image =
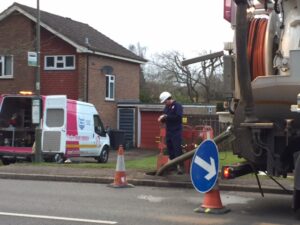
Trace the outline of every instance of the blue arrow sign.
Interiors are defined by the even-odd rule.
[[[195,189],[201,193],[205,193],[211,190],[214,186],[217,180],[218,176],[219,161],[218,152],[217,146],[213,140],[207,139],[200,144],[194,155],[191,163],[190,172],[192,183]]]

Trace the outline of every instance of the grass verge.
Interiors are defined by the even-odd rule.
[[[157,161],[157,156],[148,156],[150,157],[145,157],[140,159],[132,160],[125,160],[126,169],[144,170],[147,171],[155,170],[156,169]],[[35,164],[37,165],[54,166],[58,166],[74,168],[88,168],[92,169],[99,168],[115,168],[117,163],[113,162],[103,164],[94,162],[84,162],[82,163],[67,163],[63,164],[47,163]],[[228,165],[239,162],[244,161],[231,153],[231,152],[228,151],[224,152],[224,151],[219,153],[219,168],[220,168],[224,165]]]

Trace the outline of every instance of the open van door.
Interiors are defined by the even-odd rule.
[[[43,99],[44,101],[43,111],[44,113],[43,121],[42,136],[42,152],[45,157],[49,156],[61,159],[65,153],[66,145],[66,123],[67,107],[66,109],[67,103],[67,97],[62,95],[58,95],[54,96],[47,96]]]

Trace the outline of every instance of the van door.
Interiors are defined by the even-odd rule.
[[[54,154],[61,153],[65,154],[66,144],[66,111],[67,100],[66,96],[59,95],[55,96],[46,96],[44,99],[44,105],[43,109],[44,113],[42,133],[42,152],[45,153]]]

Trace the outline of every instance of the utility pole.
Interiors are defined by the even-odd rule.
[[[36,33],[36,45],[37,63],[36,74],[35,91],[37,96],[40,96],[40,15],[39,0],[37,0],[37,12]]]
[[[36,45],[37,65],[36,69],[35,86],[35,90],[37,97],[38,108],[39,112],[40,112],[41,108],[41,103],[40,98],[41,100],[40,93],[40,9],[39,0],[37,0],[37,6],[36,25]],[[40,119],[36,126],[35,133],[35,162],[40,162],[42,161],[41,150],[41,136],[42,132],[40,126]],[[41,114],[41,113],[39,113],[39,117]]]

